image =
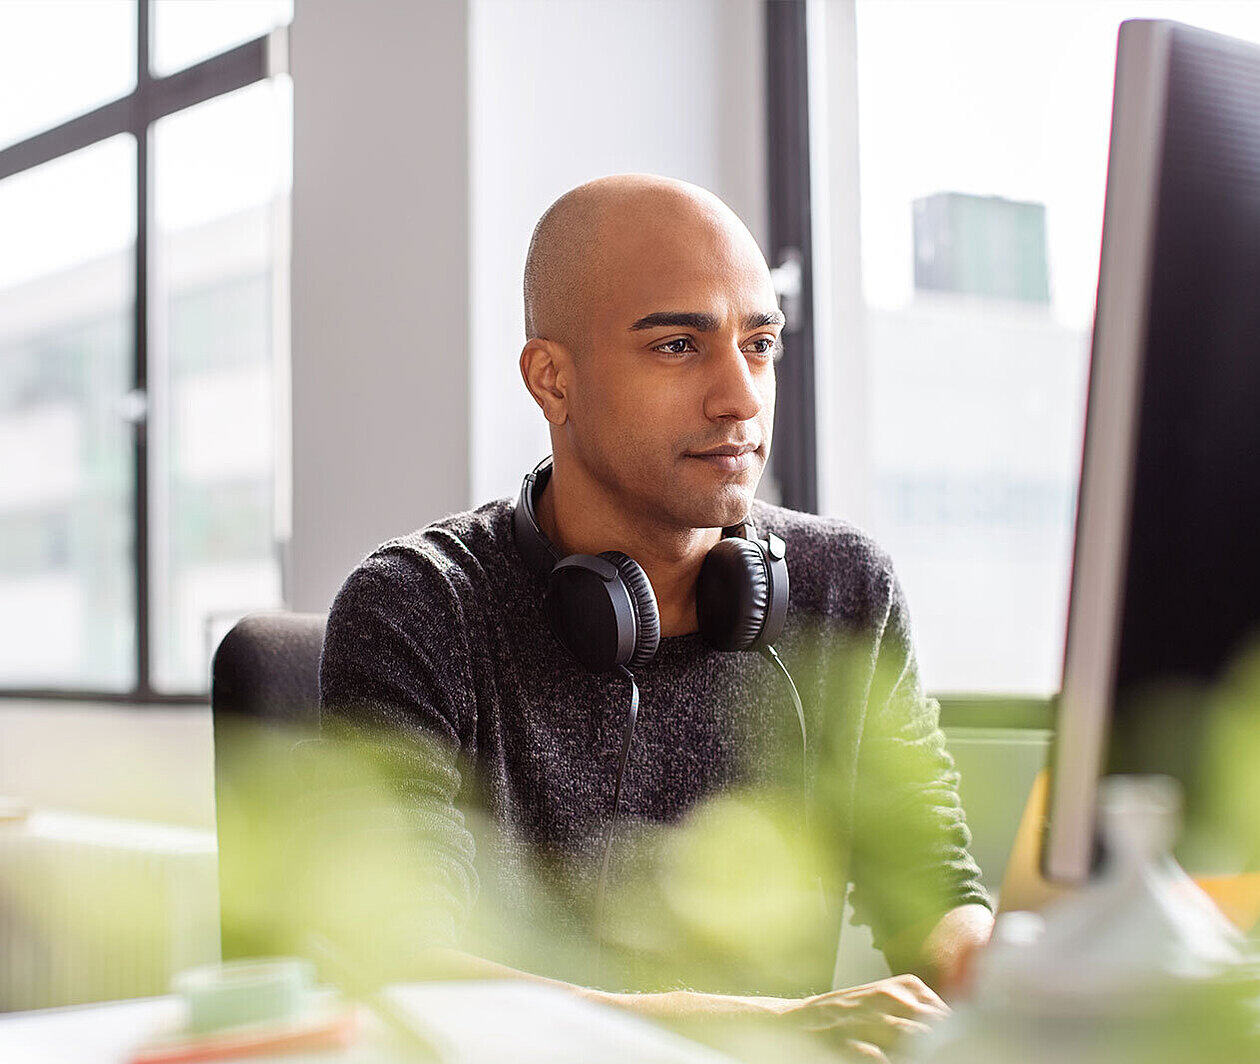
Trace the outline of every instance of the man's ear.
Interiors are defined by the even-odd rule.
[[[568,391],[571,385],[573,360],[569,351],[562,345],[553,341],[536,338],[528,340],[522,351],[519,364],[522,378],[531,395],[540,407],[549,423],[560,427],[568,420]]]

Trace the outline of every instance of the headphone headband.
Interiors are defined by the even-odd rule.
[[[547,575],[562,558],[543,531],[536,515],[536,493],[541,493],[552,473],[552,456],[548,455],[524,478],[513,519],[514,536],[521,553],[530,567],[543,576]]]

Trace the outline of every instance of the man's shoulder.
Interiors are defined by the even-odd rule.
[[[365,593],[406,595],[410,598],[427,594],[461,595],[487,579],[504,565],[513,564],[510,554],[515,548],[511,541],[511,500],[504,498],[488,502],[476,508],[450,514],[382,542],[360,561],[344,582],[338,598]]]
[[[845,518],[806,513],[756,499],[753,504],[752,515],[759,533],[774,532],[786,543],[791,602],[796,607],[820,614],[859,622],[876,621],[885,612],[895,584],[892,560],[889,555],[869,533]]]
[[[512,500],[501,498],[483,504],[475,508],[449,514],[428,523],[410,532],[394,537],[380,544],[369,557],[382,555],[425,560],[441,568],[464,565],[472,561],[487,562],[502,557],[511,537]]]

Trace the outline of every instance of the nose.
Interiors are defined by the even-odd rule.
[[[729,419],[739,421],[749,420],[760,414],[768,399],[763,393],[764,383],[758,376],[769,376],[773,382],[773,368],[756,375],[747,356],[733,343],[723,348],[713,361],[712,377],[705,401],[705,414],[711,420]]]

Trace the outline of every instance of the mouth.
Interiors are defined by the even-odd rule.
[[[727,472],[740,472],[753,468],[757,448],[750,444],[733,444],[721,446],[704,452],[689,452],[685,457],[698,460],[720,471]]]

